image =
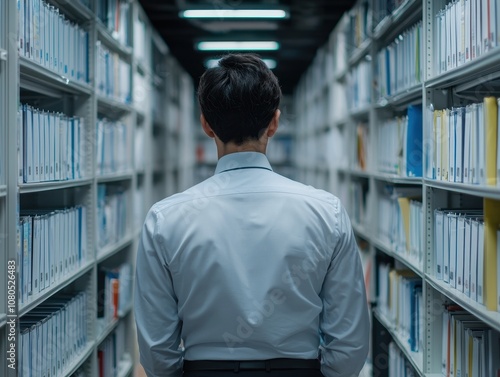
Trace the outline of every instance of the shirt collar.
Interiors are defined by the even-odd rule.
[[[215,174],[227,171],[252,168],[257,168],[264,169],[272,171],[271,166],[265,154],[258,152],[238,152],[225,155],[220,158],[218,162],[215,170]]]

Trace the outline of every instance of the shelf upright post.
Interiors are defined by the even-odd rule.
[[[85,204],[88,205],[87,218],[87,231],[90,236],[88,239],[89,258],[96,261],[97,255],[97,237],[96,233],[97,205],[96,143],[97,103],[97,84],[96,80],[97,66],[97,41],[98,37],[97,26],[97,18],[98,0],[91,0],[92,17],[89,22],[88,35],[88,78],[93,92],[88,100],[88,108],[90,113],[87,118],[89,122],[86,135],[91,142],[85,143],[88,167],[87,173],[91,174],[92,182],[89,196]],[[87,304],[88,310],[86,315],[88,338],[94,342],[98,336],[96,323],[97,313],[96,298],[99,293],[97,290],[97,264],[94,265],[90,273],[88,285],[88,291]],[[85,372],[91,374],[98,369],[97,350],[94,349],[86,366]]]

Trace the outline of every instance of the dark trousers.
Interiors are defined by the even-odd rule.
[[[269,371],[263,370],[241,370],[238,372],[228,370],[224,371],[188,371],[183,373],[183,377],[224,377],[228,376],[237,377],[324,377],[322,373],[318,370],[313,369],[309,370],[301,369],[303,370],[273,370]]]
[[[283,359],[273,359],[267,360],[223,361],[212,361],[208,360],[200,361],[184,361],[183,377],[223,377],[227,376],[240,377],[324,377],[320,371],[320,364],[319,360]]]

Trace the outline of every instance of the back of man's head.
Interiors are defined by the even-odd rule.
[[[257,55],[251,54],[230,54],[220,60],[217,67],[208,69],[201,77],[198,90],[198,98],[202,113],[215,134],[224,143],[233,142],[240,145],[246,141],[259,139],[263,131],[267,128],[280,104],[281,90],[277,79],[273,73]]]

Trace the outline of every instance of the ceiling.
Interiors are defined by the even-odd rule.
[[[196,85],[205,68],[204,62],[209,58],[220,56],[221,52],[203,52],[195,50],[195,43],[202,40],[274,40],[280,43],[279,51],[258,52],[262,58],[276,59],[277,65],[273,70],[281,83],[283,94],[291,94],[300,78],[312,61],[318,48],[325,44],[330,33],[344,12],[352,7],[356,0],[255,0],[251,1],[239,0],[139,0],[152,23],[181,65],[192,76]],[[250,20],[212,19],[186,19],[179,17],[179,11],[193,8],[220,9],[240,9],[249,7],[256,8],[283,7],[289,11],[289,17],[285,19]]]

